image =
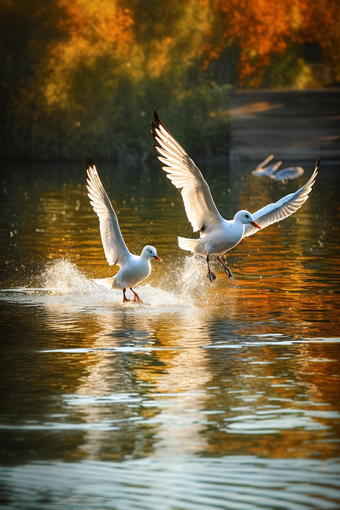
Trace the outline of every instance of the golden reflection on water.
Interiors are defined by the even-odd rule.
[[[33,308],[24,320],[31,321],[32,348],[38,373],[30,384],[31,395],[49,392],[59,397],[54,414],[65,414],[61,421],[84,425],[79,433],[67,431],[55,443],[60,445],[68,437],[68,447],[60,447],[56,455],[66,459],[120,459],[128,455],[138,457],[154,454],[198,453],[204,455],[250,454],[279,458],[318,455],[323,458],[332,457],[338,449],[339,344],[308,339],[340,337],[338,286],[340,270],[334,199],[326,195],[330,183],[318,180],[309,200],[293,217],[242,242],[227,258],[236,278],[231,280],[214,264],[218,278],[212,286],[207,280],[205,262],[178,251],[176,235],[192,235],[179,196],[158,171],[143,169],[143,183],[134,190],[130,183],[136,176],[122,173],[117,182],[106,180],[128,247],[138,253],[146,243],[154,244],[164,262],[153,266],[152,276],[139,288],[144,306],[123,305],[121,293],[97,288],[90,280],[114,274],[105,259],[100,239],[97,216],[93,212],[76,171],[71,179],[53,174],[48,187],[41,177],[37,184],[24,179],[19,190],[14,180],[7,184],[8,189],[1,229],[8,236],[2,238],[2,287],[38,287],[44,290],[15,303],[24,314],[26,305]],[[253,211],[298,187],[293,182],[285,189],[248,176],[236,181],[234,175],[218,172],[212,190],[218,206],[227,203],[227,218],[250,201]],[[40,421],[57,421],[33,406],[29,411]],[[26,414],[12,402],[14,420],[25,421]],[[104,179],[110,167],[103,165]],[[17,334],[25,336],[24,324]]]
[[[338,343],[303,343],[300,336],[296,344],[289,344],[294,338],[283,333],[279,321],[254,328],[240,318],[244,312],[244,297],[241,304],[235,296],[231,299],[231,314],[222,316],[221,306],[213,314],[211,306],[200,307],[194,304],[173,310],[159,306],[152,308],[119,305],[119,295],[112,301],[105,294],[103,303],[95,303],[91,310],[87,301],[83,311],[69,318],[72,330],[85,332],[80,343],[74,342],[74,335],[68,335],[72,342],[61,342],[64,349],[86,348],[87,352],[67,355],[77,359],[77,365],[83,364],[83,374],[77,374],[67,393],[86,399],[75,406],[77,418],[83,423],[96,424],[118,417],[117,426],[121,429],[108,432],[89,429],[85,432],[77,451],[72,452],[71,458],[117,459],[128,440],[134,456],[204,452],[213,455],[243,454],[245,450],[253,455],[279,458],[296,457],[308,457],[312,449],[324,458],[334,455],[337,448],[334,438],[339,436],[339,426],[329,420],[337,416],[339,360]],[[61,333],[60,325],[72,312],[67,304],[62,304],[57,300],[54,305],[47,301],[48,316],[47,326]],[[112,406],[111,395],[130,394],[127,405],[119,401]],[[133,433],[134,428],[124,420],[137,418],[138,434]],[[107,398],[107,401],[85,403],[88,397]],[[70,301],[82,300],[79,296],[69,296]],[[132,400],[137,396],[140,400],[135,405]],[[60,362],[52,352],[54,363]],[[244,428],[249,421],[250,430]]]

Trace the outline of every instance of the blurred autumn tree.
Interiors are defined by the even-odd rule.
[[[90,152],[103,158],[117,158],[128,154],[140,159],[150,151],[149,121],[155,107],[192,154],[226,154],[228,150],[227,129],[228,93],[230,85],[249,86],[305,86],[315,82],[302,51],[306,43],[315,45],[331,70],[329,81],[340,81],[339,54],[339,15],[335,0],[280,0],[279,4],[266,0],[195,0],[163,2],[140,0],[52,0],[47,3],[40,0],[7,0],[0,3],[0,24],[1,32],[0,51],[3,73],[0,98],[0,129],[2,156],[33,158],[80,158]]]
[[[293,86],[316,85],[315,80],[304,58],[306,45],[314,43],[314,57],[319,54],[318,47],[323,50],[320,81],[340,83],[340,13],[338,0],[282,0],[275,2],[268,0],[212,0],[213,20],[210,30],[210,37],[205,46],[206,57],[205,68],[210,68],[212,60],[219,60],[224,52],[237,48],[238,53],[237,64],[237,85],[242,86],[256,87],[265,85],[274,86],[288,85]],[[271,67],[278,70],[281,79],[275,80]],[[330,73],[326,77],[325,66]]]

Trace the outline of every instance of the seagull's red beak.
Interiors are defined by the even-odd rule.
[[[162,259],[158,256],[157,255],[153,257],[155,258],[155,259],[161,262],[162,262]]]
[[[259,229],[261,229],[261,227],[254,221],[252,221],[251,224]]]

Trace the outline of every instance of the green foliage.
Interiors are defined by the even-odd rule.
[[[168,105],[164,108],[159,107],[158,112],[172,133],[181,143],[189,153],[191,155],[214,157],[228,154],[229,148],[228,111],[230,86],[226,85],[220,87],[214,84],[212,85],[199,85],[191,89],[179,103]]]
[[[191,155],[208,156],[228,154],[228,105],[229,87],[223,87],[199,85],[195,88],[187,91],[178,98],[170,89],[166,95],[167,86],[162,87],[157,81],[135,84],[125,77],[114,92],[110,90],[101,94],[98,88],[102,89],[102,83],[95,87],[86,95],[86,102],[83,97],[73,103],[71,109],[65,110],[51,108],[48,118],[41,116],[35,124],[26,150],[31,157],[46,159],[53,158],[82,159],[88,152],[102,159],[118,159],[127,156],[137,159],[145,157],[153,152],[152,145],[153,139],[150,133],[150,122],[153,118],[153,110],[157,109],[158,113],[169,128]]]
[[[314,84],[311,69],[309,65],[303,57],[303,46],[296,44],[290,44],[283,55],[272,55],[270,64],[264,72],[261,85],[266,88],[275,88],[284,87],[303,88]]]

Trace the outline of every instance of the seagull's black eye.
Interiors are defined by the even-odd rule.
[[[152,252],[151,248],[150,250],[149,248],[148,250],[151,255]]]
[[[249,215],[247,214],[244,216],[247,218],[249,218]]]

